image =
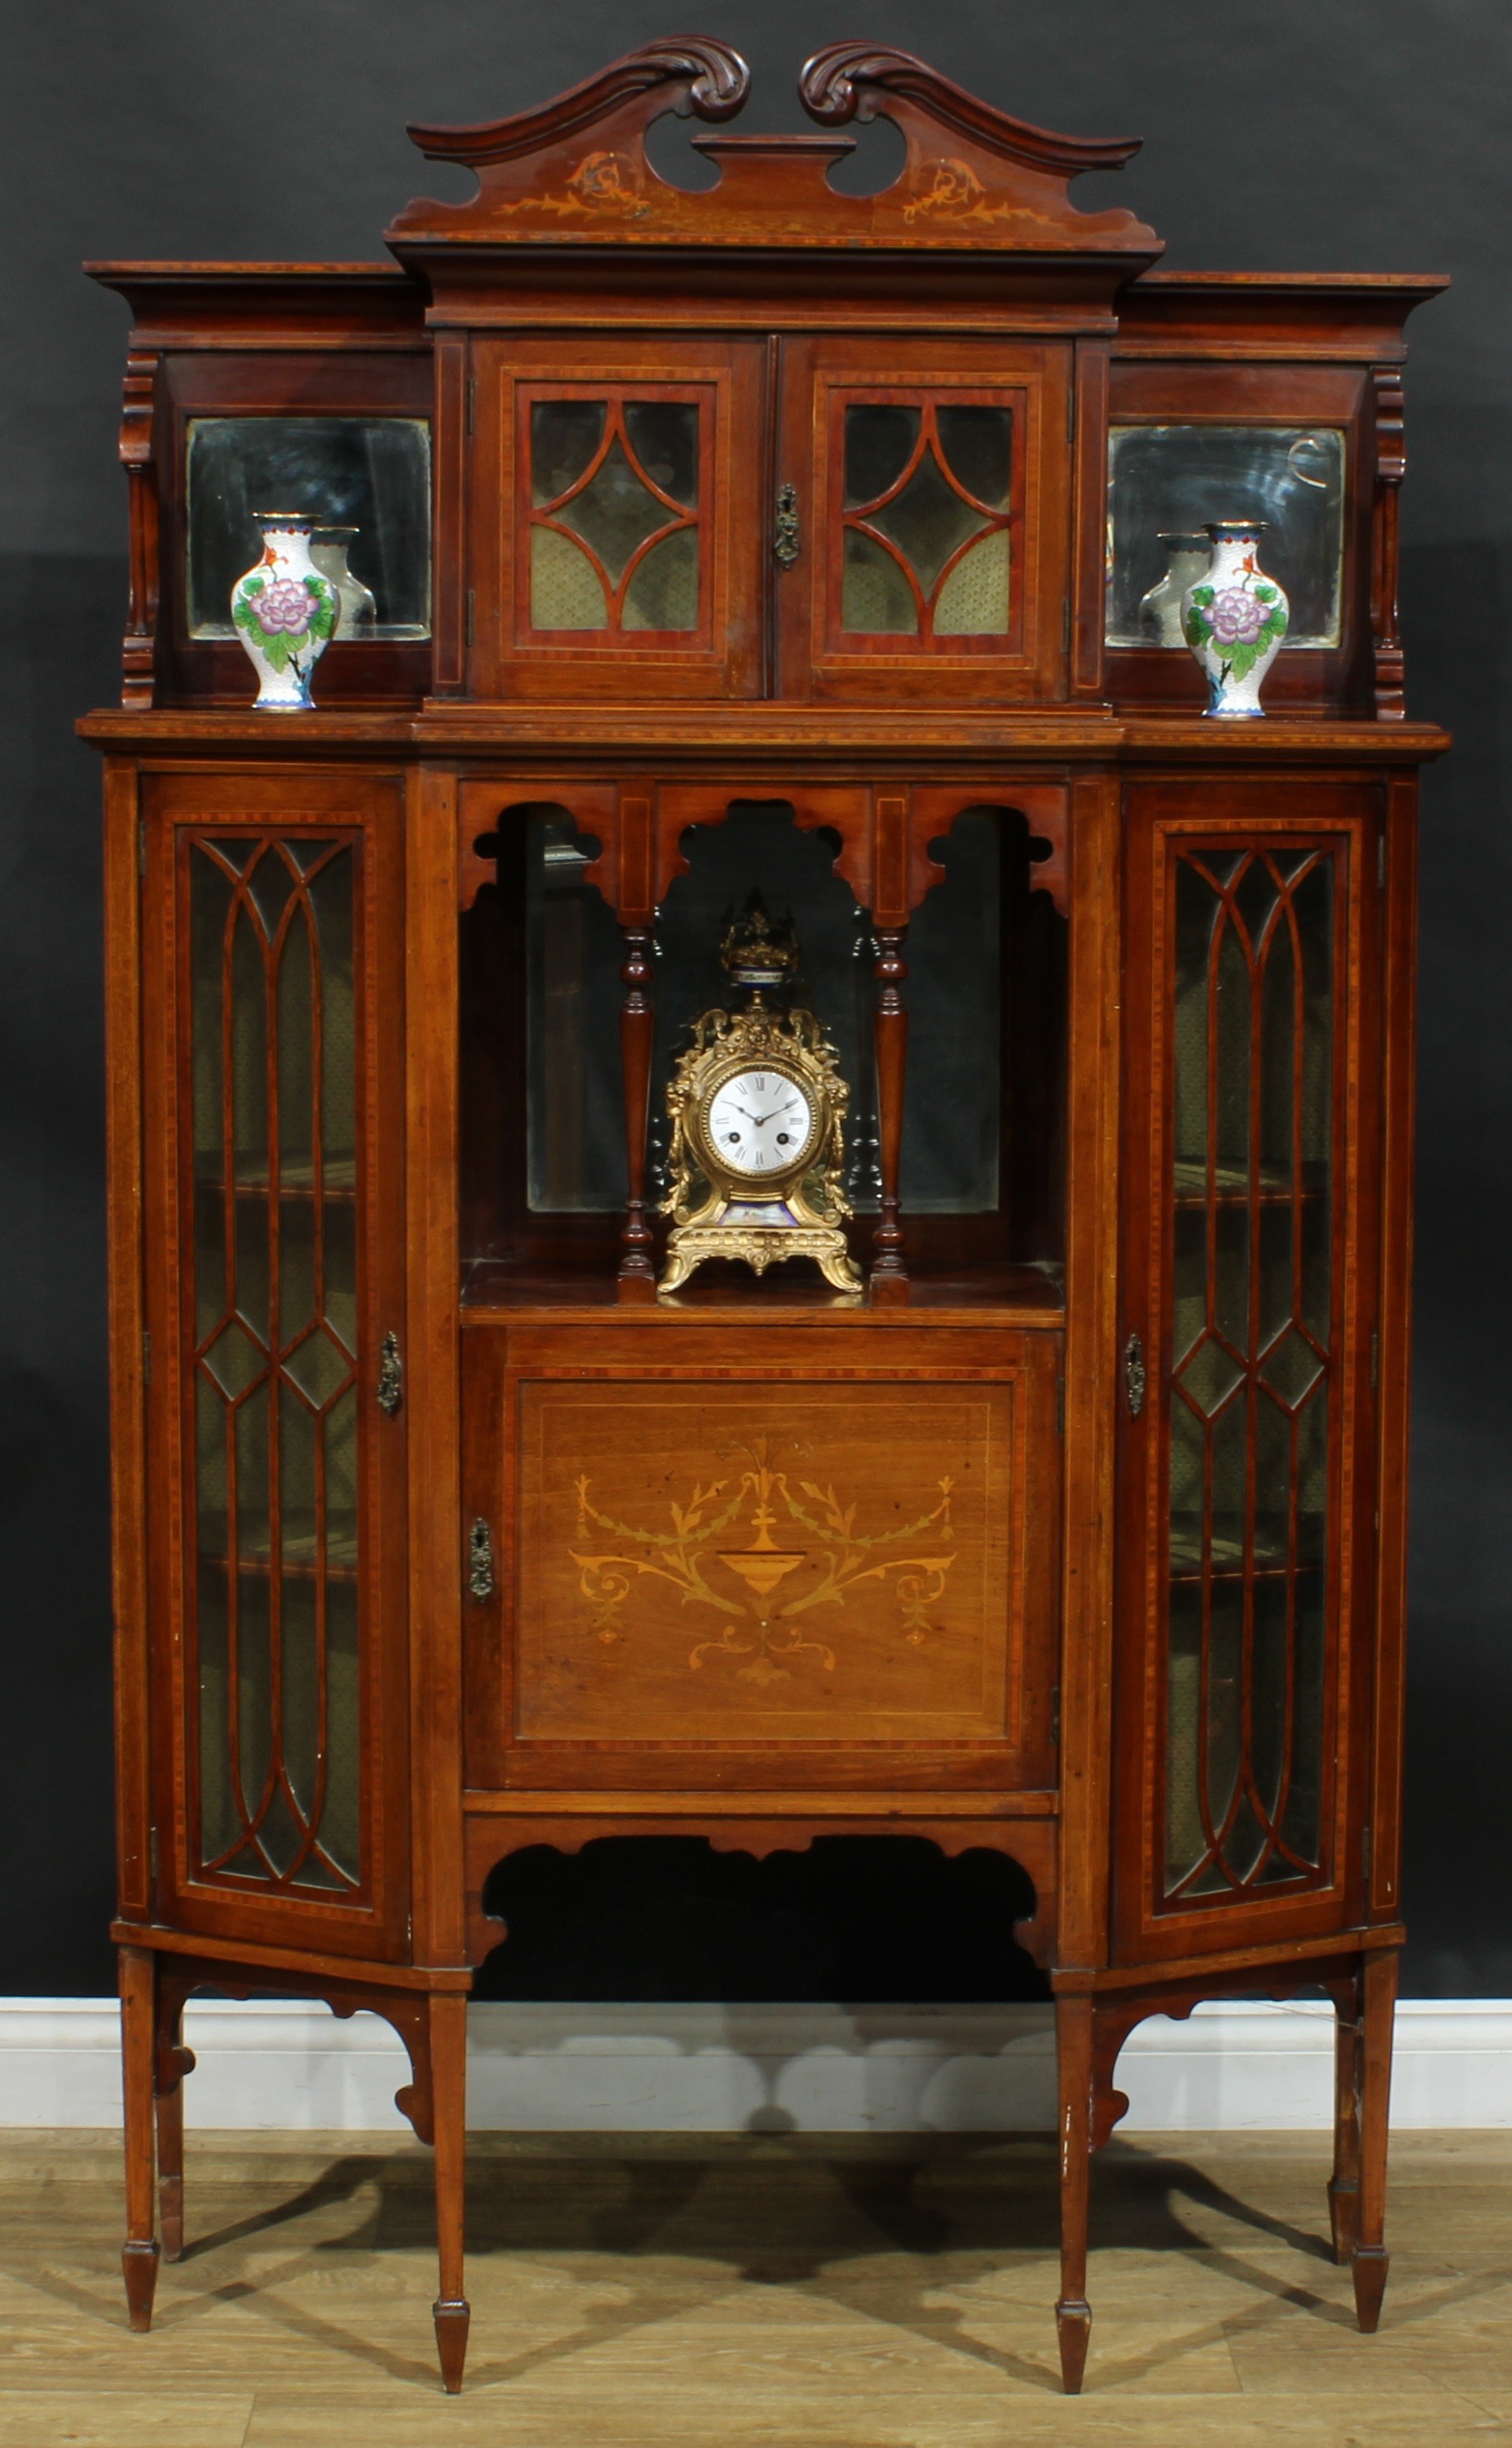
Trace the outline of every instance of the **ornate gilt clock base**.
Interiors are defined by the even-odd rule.
[[[711,1222],[676,1227],[669,1239],[667,1262],[658,1285],[659,1297],[670,1294],[683,1285],[700,1263],[716,1257],[744,1260],[760,1276],[770,1265],[790,1257],[808,1256],[816,1259],[824,1277],[836,1291],[860,1296],[863,1281],[849,1253],[844,1234],[836,1227],[815,1225],[739,1226]]]

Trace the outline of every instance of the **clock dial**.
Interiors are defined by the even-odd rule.
[[[723,1081],[709,1102],[705,1125],[710,1144],[724,1170],[755,1180],[789,1174],[810,1142],[813,1125],[813,1110],[807,1093],[790,1076],[773,1069],[754,1067]]]

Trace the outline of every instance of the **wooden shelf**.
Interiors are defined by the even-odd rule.
[[[740,1280],[733,1265],[720,1278],[703,1272],[667,1300],[623,1302],[616,1279],[598,1272],[527,1271],[500,1260],[475,1261],[464,1282],[460,1306],[463,1325],[523,1324],[527,1318],[544,1317],[555,1323],[619,1318],[634,1322],[733,1324],[757,1316],[771,1323],[905,1327],[926,1315],[932,1324],[964,1316],[1000,1325],[1025,1320],[1039,1327],[1059,1328],[1063,1318],[1063,1294],[1059,1281],[1045,1270],[1028,1266],[985,1267],[909,1278],[908,1302],[873,1307],[869,1298],[836,1293],[815,1273],[784,1277],[780,1270]]]

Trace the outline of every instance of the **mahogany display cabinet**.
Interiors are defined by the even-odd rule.
[[[122,706],[84,721],[105,766],[120,1879],[131,2321],[148,2325],[159,2257],[182,2247],[182,2007],[194,1989],[297,1994],[388,2017],[413,2065],[398,2104],[436,2153],[441,2372],[462,2382],[465,2017],[495,1865],[519,1847],[684,1833],[759,1855],[849,1831],[1000,1850],[1033,1883],[1020,1938],[1048,1973],[1058,2031],[1063,2383],[1085,2362],[1088,2162],[1123,2110],[1114,2066],[1135,2023],[1229,1994],[1327,1992],[1339,2018],[1332,2235],[1368,2330],[1386,2284],[1383,2199],[1399,1898],[1416,773],[1446,741],[1406,717],[1395,599],[1405,319],[1438,278],[1160,273],[1158,239],[1125,208],[1077,209],[1069,182],[1136,151],[1019,124],[891,48],[839,43],[802,70],[808,136],[727,134],[749,79],[724,44],[652,43],[545,107],[478,127],[411,129],[426,156],[476,174],[472,201],[410,203],[387,234],[392,264],[95,264],[134,311],[121,452],[130,479],[132,589]],[[692,1026],[729,999],[719,943],[753,893],[782,926],[848,1102],[831,1190],[859,1289],[718,1253],[668,1296],[669,1090]],[[343,525],[373,611],[325,652],[312,713],[260,714],[228,604],[265,504]],[[1176,550],[1211,520],[1260,517],[1293,615],[1259,722],[1205,718],[1202,679],[1171,622]],[[902,133],[904,167],[881,193],[857,193],[850,124],[882,114]],[[687,188],[652,166],[645,133],[668,110],[699,123]]]

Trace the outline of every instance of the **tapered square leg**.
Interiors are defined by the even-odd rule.
[[[1058,2070],[1061,2242],[1061,2292],[1055,2310],[1064,2392],[1073,2395],[1081,2392],[1090,2334],[1091,2311],[1085,2299],[1092,2111],[1092,2061],[1093,2008],[1090,1998],[1062,1998],[1057,2000],[1056,2019]]]
[[[1334,1986],[1332,1992],[1336,2012],[1335,2103],[1333,2169],[1328,2190],[1333,2254],[1338,2265],[1349,2265],[1358,2235],[1360,2152],[1360,2112],[1362,1993],[1359,1974]]]
[[[430,2000],[430,2051],[434,2107],[434,2171],[440,2286],[432,2312],[444,2391],[456,2395],[462,2386],[470,2315],[464,2289],[467,2001],[464,1996],[445,1995]]]
[[[171,2263],[182,2259],[183,2247],[183,2099],[182,2084],[176,2083],[170,2092],[159,2094],[156,2102],[159,2214],[159,2228],[163,2257]]]
[[[159,2259],[155,2222],[154,2074],[155,2049],[155,1961],[150,1950],[125,1946],[120,1950],[119,1970],[121,2003],[126,2211],[126,2239],[123,2248],[123,2269],[130,2325],[137,2332],[150,2329]]]
[[[1358,2325],[1363,2332],[1373,2333],[1378,2324],[1390,2262],[1383,2245],[1392,2047],[1399,1960],[1394,1950],[1380,1950],[1368,1958],[1363,1974],[1360,2098],[1360,2167],[1358,2234],[1350,2257]]]

